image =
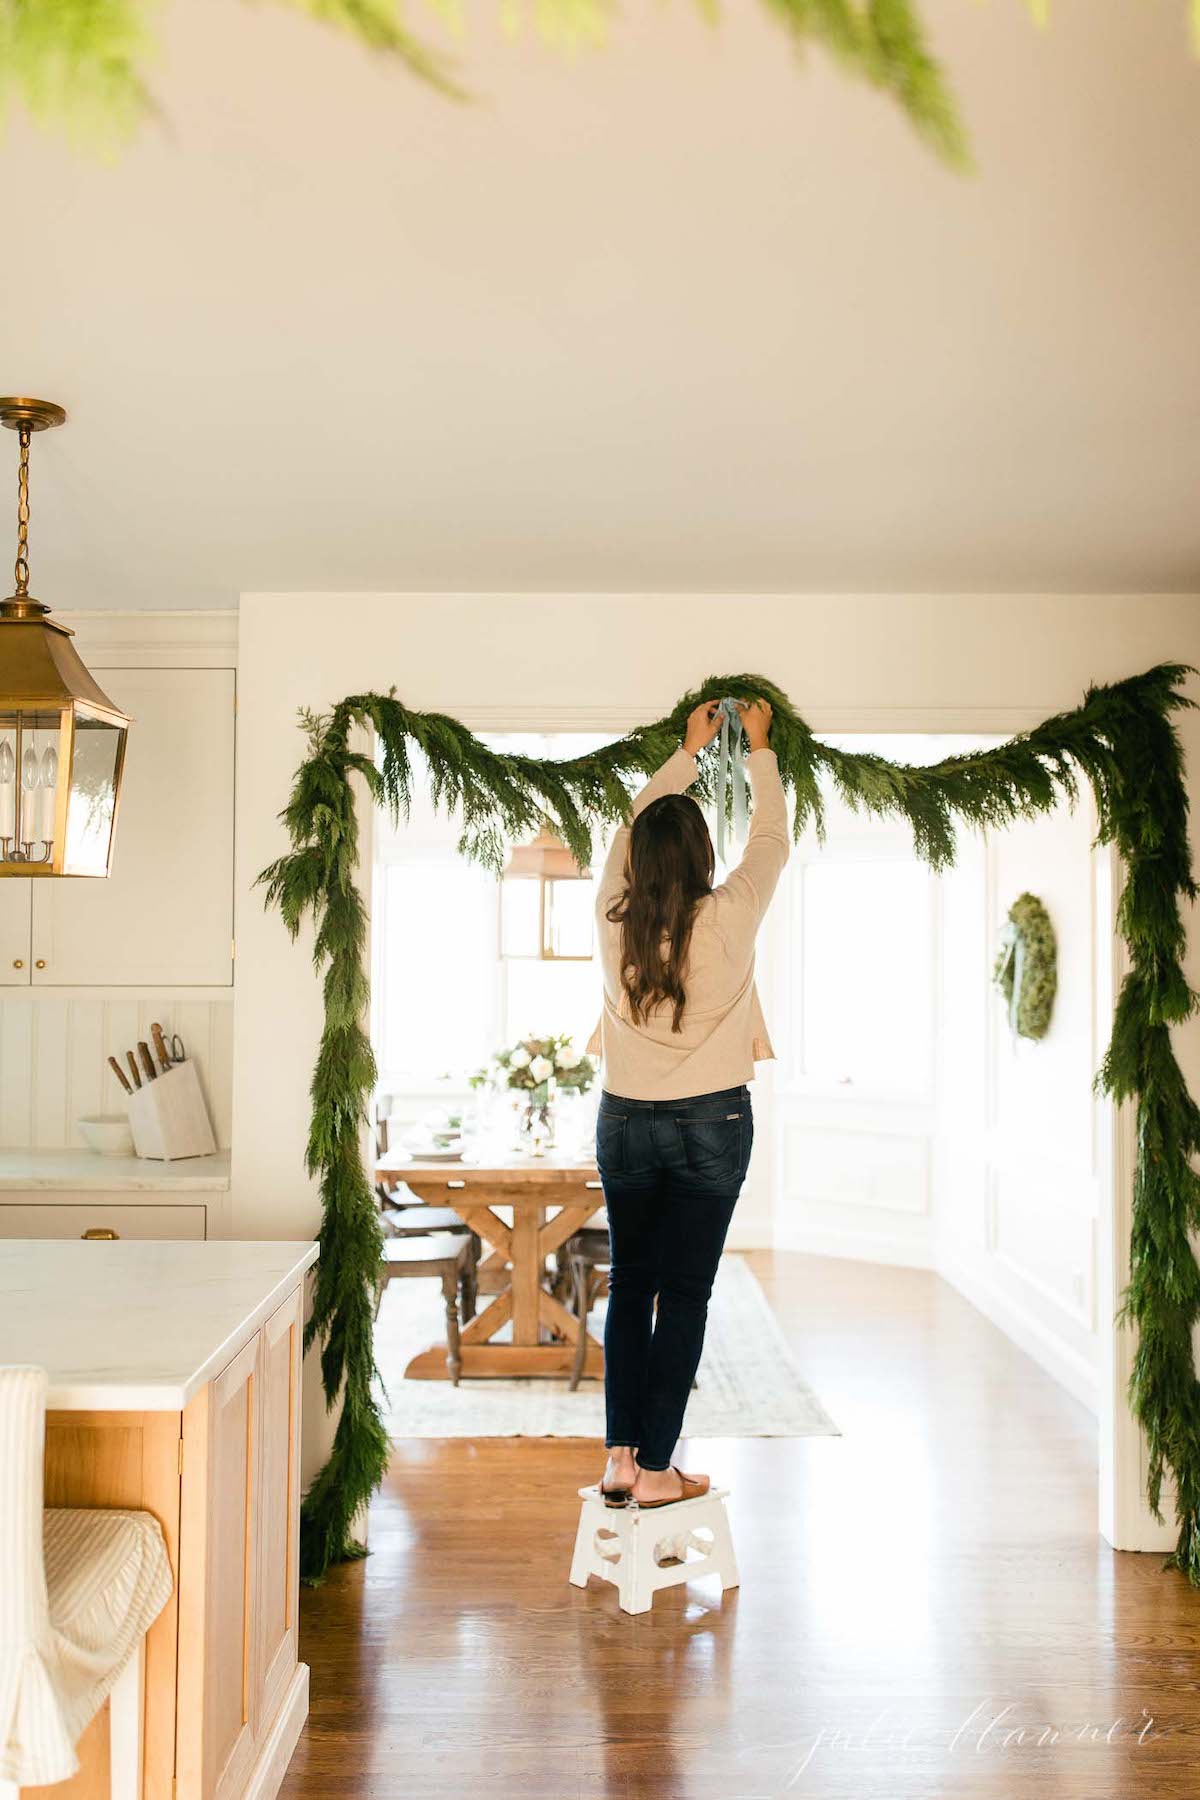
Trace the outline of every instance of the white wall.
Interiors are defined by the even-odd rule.
[[[663,713],[687,687],[716,671],[757,670],[772,676],[818,729],[1008,730],[1077,704],[1088,682],[1117,679],[1166,658],[1200,663],[1200,605],[1190,596],[657,596],[248,594],[243,596],[240,621],[237,827],[238,945],[233,1152],[233,1227],[243,1236],[302,1236],[318,1225],[318,1198],[303,1169],[311,1069],[320,1027],[320,989],[310,973],[307,944],[293,946],[252,885],[255,873],[286,846],[278,816],[304,748],[296,710],[329,705],[350,692],[393,686],[414,706],[448,710],[478,728],[618,728]],[[1200,1024],[1179,1032],[1181,1059],[1191,1084],[1200,1090]],[[1182,721],[1195,795],[1200,764],[1200,723],[1191,715]],[[309,1465],[320,1452],[319,1435],[308,1431]],[[1200,978],[1194,929],[1190,973]]]
[[[98,995],[80,990],[6,990],[0,998],[0,1149],[84,1147],[78,1119],[120,1112],[123,1099],[108,1066],[108,1055],[149,1039],[151,1021],[164,1021],[168,1030],[179,1034],[200,1075],[219,1148],[231,1146],[233,988],[214,993],[170,987],[159,990],[109,989]]]
[[[1091,1087],[1107,1038],[1107,1019],[1098,1016],[1096,886],[1095,815],[1089,794],[1079,804],[975,843],[942,885],[942,1079],[935,1165],[936,1268],[1087,1404],[1097,1407],[1100,1352],[1097,1280],[1103,1113]],[[1051,915],[1058,943],[1058,990],[1049,1032],[1037,1043],[1012,1035],[989,974],[1009,905],[1026,890],[1038,895]]]

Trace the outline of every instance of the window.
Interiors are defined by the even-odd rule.
[[[822,1085],[851,1085],[860,1089],[885,1088],[894,1093],[921,1093],[929,1078],[934,1018],[932,955],[932,879],[927,868],[914,860],[838,860],[835,853],[803,865],[800,899],[802,927],[802,1034],[804,1074]]]
[[[426,1088],[447,1076],[460,1085],[498,1049],[524,1035],[568,1032],[583,1049],[599,1015],[602,993],[596,960],[547,961],[500,957],[501,893],[497,878],[457,853],[458,819],[434,813],[420,755],[413,749],[414,789],[411,819],[394,828],[385,815],[378,819],[375,848],[372,1031],[382,1086],[391,1091]],[[607,736],[559,733],[550,735],[487,734],[484,740],[495,748],[564,759],[612,740]],[[576,953],[583,924],[590,927],[595,881],[561,883],[561,914],[552,922],[563,954]],[[524,893],[537,897],[537,882],[508,882],[504,889]],[[606,845],[597,843],[595,867],[598,872]]]

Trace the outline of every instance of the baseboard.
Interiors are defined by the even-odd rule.
[[[927,1242],[901,1234],[864,1236],[860,1233],[809,1227],[776,1230],[773,1247],[777,1250],[892,1266],[931,1268],[933,1264]]]
[[[937,1272],[966,1299],[1092,1413],[1098,1414],[1098,1371],[1016,1301],[976,1271],[967,1260],[943,1243],[937,1260]]]
[[[309,1665],[299,1663],[243,1791],[243,1800],[275,1800],[281,1786],[308,1712],[309,1694]]]

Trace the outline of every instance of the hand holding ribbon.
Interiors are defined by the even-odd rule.
[[[735,698],[727,697],[720,701],[721,722],[717,753],[716,810],[716,848],[718,859],[726,862],[726,790],[728,782],[732,784],[732,833],[735,844],[745,840],[748,821],[747,787],[745,769],[741,754],[742,719],[740,703]]]

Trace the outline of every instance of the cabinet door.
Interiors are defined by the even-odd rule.
[[[0,986],[29,986],[32,961],[31,938],[31,879],[18,877],[0,878]]]
[[[230,1800],[244,1790],[255,1752],[252,1697],[257,1589],[257,1485],[260,1332],[195,1399],[184,1414],[183,1491],[181,1521],[182,1565],[179,1600],[180,1662],[177,1774],[180,1800]]]
[[[257,1630],[251,1712],[258,1741],[269,1730],[298,1665],[298,1640],[299,1408],[302,1326],[302,1289],[298,1287],[267,1321],[260,1332],[259,1390],[259,1528]]]
[[[103,669],[98,674],[111,698],[132,715],[110,876],[106,879],[44,880],[32,883],[33,985],[230,985],[232,978],[234,733],[234,671],[225,669]]]

